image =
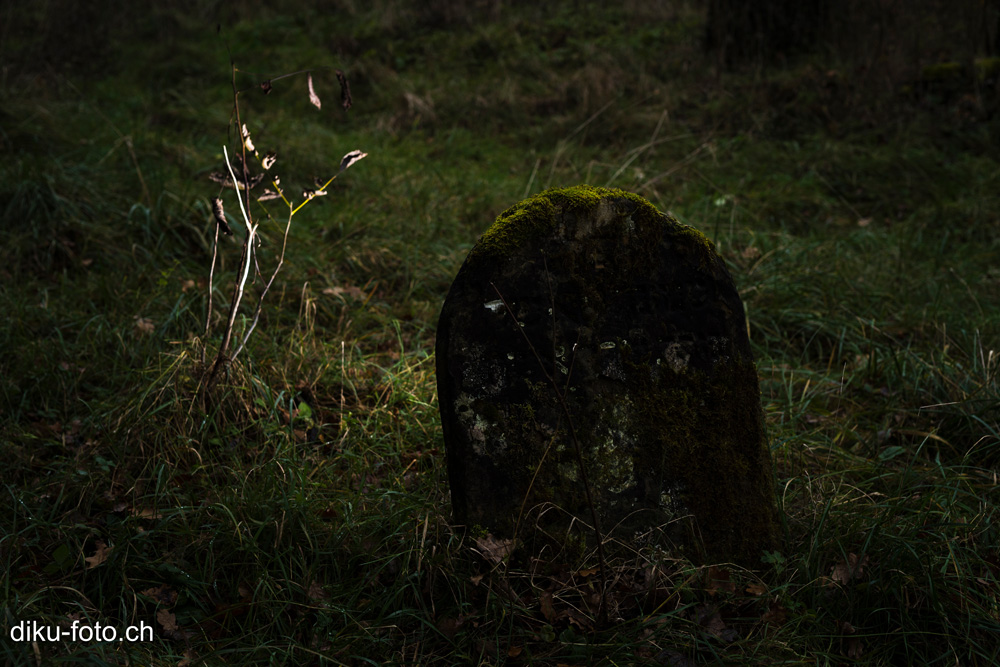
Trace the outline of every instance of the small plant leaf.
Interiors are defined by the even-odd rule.
[[[268,170],[275,164],[276,160],[276,153],[272,151],[266,154],[262,160],[263,169]]]
[[[310,101],[317,109],[321,109],[321,101],[316,93],[314,88],[313,81],[311,73],[308,76],[308,89]]]
[[[889,446],[880,452],[878,456],[879,459],[884,462],[888,461],[906,452],[905,448],[901,446]]]
[[[209,176],[210,180],[217,182],[225,188],[229,188],[233,187],[233,182],[228,176],[217,172],[212,172]],[[249,183],[251,190],[264,180],[264,173],[249,176]],[[241,191],[245,189],[245,185],[241,179],[237,184],[237,188]],[[235,172],[241,172],[241,169],[234,169]]]
[[[266,188],[257,198],[257,201],[262,202],[280,198],[280,193],[271,190]]]
[[[784,564],[786,560],[784,556],[780,552],[776,551],[772,552],[764,551],[761,557],[761,561],[765,563],[780,566]]]
[[[343,156],[340,166],[339,171],[342,172],[358,161],[368,156],[360,150],[353,150]]]
[[[229,176],[221,172],[215,171],[216,172],[211,172],[208,176],[209,179],[225,188],[231,188],[233,184]]]

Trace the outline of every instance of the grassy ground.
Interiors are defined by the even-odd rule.
[[[0,390],[4,471],[0,519],[0,659],[6,664],[568,664],[995,664],[1000,658],[997,471],[1000,464],[1000,178],[996,89],[972,80],[944,90],[915,81],[876,82],[848,64],[796,62],[765,72],[719,73],[698,49],[701,15],[684,4],[648,11],[627,3],[608,17],[587,5],[556,11],[521,5],[464,9],[442,1],[420,11],[388,0],[369,12],[344,2],[311,14],[257,7],[141,10],[124,4],[75,30],[62,1],[5,10],[0,89],[0,235]],[[433,367],[436,313],[461,260],[498,212],[530,193],[579,182],[628,188],[711,236],[731,267],[749,312],[787,540],[753,571],[645,552],[615,566],[610,627],[597,627],[591,606],[596,585],[593,562],[540,562],[529,570],[509,567],[451,530]],[[323,110],[309,106],[303,76],[274,81],[272,95],[244,94],[240,108],[260,147],[278,150],[281,178],[290,193],[333,169],[355,147],[370,154],[294,218],[286,259],[246,352],[205,410],[196,397],[205,362],[219,346],[220,322],[204,337],[213,196],[231,109],[229,48],[241,87],[306,67],[340,67],[350,76],[355,108],[342,113],[332,72],[315,74]],[[21,622],[68,627],[73,623],[154,627],[151,643],[11,642],[10,630]],[[238,241],[224,240],[214,283],[217,320],[221,318],[239,257]],[[281,202],[262,223],[261,270],[268,277],[281,243]]]

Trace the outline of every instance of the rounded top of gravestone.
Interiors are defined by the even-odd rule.
[[[664,225],[669,225],[674,233],[687,236],[705,249],[706,256],[715,254],[713,243],[696,229],[680,223],[671,216],[663,214],[645,199],[633,193],[622,190],[581,185],[567,188],[552,188],[520,202],[501,213],[491,227],[484,233],[468,258],[468,262],[474,264],[482,260],[495,260],[508,257],[517,250],[542,239],[568,241],[581,240],[601,230],[609,224],[627,218],[641,237],[648,231],[658,236]]]

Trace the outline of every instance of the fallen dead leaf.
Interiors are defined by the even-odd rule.
[[[708,570],[707,577],[708,581],[707,586],[708,593],[713,596],[721,592],[726,593],[734,593],[736,589],[735,585],[731,580],[731,576],[728,571],[711,565]]]
[[[857,630],[848,622],[844,621],[836,621],[837,630],[844,636],[844,644],[846,656],[852,659],[858,659],[864,654],[863,645],[860,638],[853,636]]]
[[[457,617],[446,617],[439,620],[436,624],[437,629],[448,639],[453,639],[457,632],[464,624],[468,617],[461,615]]]
[[[553,602],[553,596],[551,592],[543,592],[539,599],[541,611],[546,620],[551,624],[556,620],[556,614]]]
[[[113,547],[108,547],[106,543],[102,540],[96,540],[96,549],[94,555],[85,558],[86,565],[86,569],[91,569],[105,562]]]
[[[513,552],[514,546],[514,540],[510,539],[497,539],[492,534],[488,534],[484,537],[480,538],[476,538],[475,542],[481,553],[486,559],[498,564]]]
[[[727,627],[724,622],[715,605],[701,605],[695,610],[697,622],[709,633],[727,642],[734,641],[737,637],[736,631]]]
[[[166,633],[175,633],[179,628],[176,622],[176,616],[167,609],[161,609],[157,611],[156,618]]]
[[[151,588],[141,591],[141,594],[151,598],[160,604],[168,607],[173,605],[176,602],[178,595],[177,591],[164,583],[158,587]]]
[[[237,591],[243,601],[248,601],[252,599],[252,590],[249,585],[242,583],[238,584]]]
[[[567,619],[569,623],[584,632],[591,632],[593,629],[593,622],[590,617],[571,607],[561,612],[557,616],[558,619]],[[600,594],[594,594],[594,599],[590,600],[590,608],[596,613],[600,600]]]
[[[842,584],[849,584],[852,580],[861,578],[868,563],[868,555],[859,556],[853,553],[849,553],[846,560],[842,560],[833,567],[830,578],[832,582]]]
[[[329,594],[323,589],[322,585],[315,581],[310,583],[308,590],[307,597],[314,602],[321,602],[329,598]]]
[[[140,335],[150,335],[155,331],[155,327],[151,319],[138,316],[134,316],[134,328],[136,333]]]
[[[787,609],[783,607],[779,602],[775,601],[770,603],[768,611],[763,614],[761,618],[765,623],[778,626],[783,625],[787,619]]]

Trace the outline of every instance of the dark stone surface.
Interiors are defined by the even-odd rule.
[[[705,236],[656,210],[649,202],[629,192],[581,187],[543,192],[503,212],[470,252],[449,292],[440,317],[436,348],[438,386],[455,522],[538,545],[538,538],[592,548],[591,519],[571,433],[575,432],[608,550],[622,552],[645,545],[655,545],[702,560],[729,560],[758,565],[761,550],[776,546],[777,528],[771,464],[764,429],[757,376],[750,349],[742,304],[729,273]]]

